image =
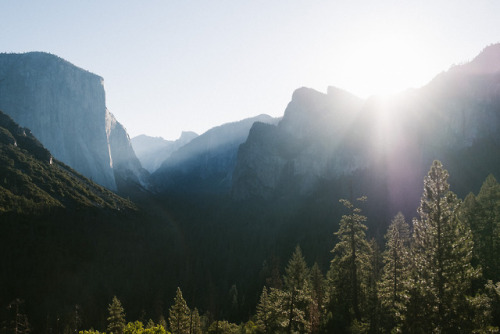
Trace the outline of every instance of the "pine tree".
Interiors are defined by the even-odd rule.
[[[409,273],[409,259],[410,235],[409,226],[406,222],[403,215],[400,211],[392,221],[385,236],[386,242],[386,249],[383,254],[383,260],[384,264],[382,276],[379,285],[379,294],[382,306],[389,319],[388,329],[393,328],[404,310],[404,306],[403,302],[406,294],[406,288],[405,284],[407,281]]]
[[[309,309],[309,318],[311,333],[315,333],[319,332],[320,327],[323,321],[323,317],[325,301],[326,297],[325,288],[325,279],[317,263],[315,263],[311,269],[310,277],[311,291],[311,299]]]
[[[201,324],[201,319],[197,308],[193,308],[195,309],[191,312],[190,323],[190,329],[189,333],[192,334],[200,334],[202,333]]]
[[[424,180],[424,191],[418,211],[420,218],[413,221],[414,231],[414,241],[412,251],[415,268],[409,289],[414,289],[412,308],[417,311],[412,314],[418,315],[416,319],[407,318],[408,325],[407,329],[418,327],[420,332],[433,332],[454,333],[464,331],[467,326],[466,312],[467,306],[466,293],[470,289],[472,279],[478,277],[478,271],[471,266],[473,243],[470,230],[458,217],[458,211],[460,203],[455,194],[449,191],[448,174],[439,161],[434,161],[428,174]]]
[[[489,175],[484,182],[476,199],[474,208],[472,212],[471,227],[473,232],[477,256],[480,262],[483,272],[483,277],[488,280],[492,280],[495,282],[500,281],[500,186],[493,175]]]
[[[260,297],[259,302],[256,308],[256,323],[259,329],[259,332],[264,333],[271,333],[273,316],[274,311],[272,307],[270,299],[268,294],[268,290],[266,286],[264,286],[263,290]]]
[[[107,319],[108,321],[108,325],[107,330],[114,334],[123,334],[125,326],[125,317],[124,310],[118,298],[115,295],[112,300],[112,303],[108,306],[109,316]]]
[[[339,229],[335,234],[339,240],[331,252],[334,254],[330,269],[329,276],[332,286],[332,295],[331,302],[333,308],[332,312],[337,319],[336,321],[342,323],[336,326],[346,326],[350,324],[353,319],[360,321],[362,316],[361,307],[367,301],[365,300],[370,268],[370,257],[371,251],[370,246],[365,237],[365,231],[368,229],[364,223],[367,218],[361,214],[361,209],[357,208],[349,201],[342,199],[339,201],[351,212],[347,215],[343,215],[341,219]],[[367,197],[361,197],[357,201],[364,202]]]
[[[307,326],[306,313],[309,297],[308,283],[309,275],[308,269],[306,263],[299,246],[297,246],[285,270],[284,282],[285,284],[285,290],[288,294],[289,298],[285,302],[287,306],[288,323],[287,332],[291,333],[296,330],[304,330],[304,327]]]
[[[181,290],[178,286],[176,293],[176,295],[174,299],[174,303],[169,310],[169,317],[170,331],[174,334],[189,334],[190,328],[190,311],[185,300],[184,299]]]
[[[370,248],[371,252],[370,257],[370,270],[368,278],[367,293],[366,317],[369,324],[369,333],[378,333],[380,330],[382,318],[381,310],[381,306],[379,294],[378,283],[380,280],[382,263],[382,259],[378,244],[373,237],[370,242]]]

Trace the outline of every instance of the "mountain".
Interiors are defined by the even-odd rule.
[[[40,52],[31,52],[23,54],[0,54],[0,109],[9,115],[21,126],[30,128],[33,133],[52,153],[57,159],[74,168],[87,177],[112,190],[118,190],[117,185],[133,181],[145,183],[147,174],[142,169],[133,151],[128,135],[123,127],[106,108],[103,78],[75,66],[57,56]]]
[[[194,139],[171,154],[151,176],[152,181],[160,192],[168,191],[181,192],[203,192],[216,193],[229,191],[232,183],[232,175],[236,161],[236,157],[239,145],[245,141],[252,125],[256,122],[275,123],[277,120],[267,115],[260,115],[255,117],[236,122],[225,124],[211,129]]]
[[[488,47],[469,63],[453,67],[438,76],[427,85],[419,89],[408,90],[390,98],[374,97],[362,100],[331,86],[325,94],[304,87],[295,91],[282,119],[277,126],[254,124],[245,143],[240,146],[234,174],[231,193],[234,200],[246,200],[254,198],[270,199],[295,196],[314,197],[328,188],[339,198],[366,194],[375,201],[373,209],[378,205],[387,208],[387,215],[395,214],[399,210],[414,211],[421,193],[421,182],[432,161],[439,158],[450,171],[452,187],[461,197],[471,190],[477,191],[488,173],[500,174],[500,43]]]
[[[55,209],[79,209],[92,208],[118,210],[134,210],[134,204],[123,199],[107,189],[91,181],[66,165],[53,158],[51,154],[33,135],[29,129],[20,127],[8,116],[0,111],[0,213],[15,212],[26,214],[31,212],[39,214]]]
[[[152,137],[145,135],[140,135],[131,139],[132,146],[136,155],[140,161],[142,166],[151,173],[155,171],[160,167],[162,162],[166,160],[172,153],[198,136],[196,133],[188,131],[183,131],[179,139],[172,141],[166,140],[160,137]]]
[[[268,199],[279,188],[286,192],[290,191],[290,177],[300,175],[301,181],[299,187],[292,191],[306,192],[315,187],[322,178],[340,175],[351,170],[364,162],[357,158],[355,154],[351,149],[352,145],[344,146],[344,141],[351,123],[355,120],[362,105],[363,101],[342,90],[330,87],[326,95],[308,88],[301,88],[295,91],[282,119],[277,126],[255,123],[252,127],[245,143],[240,146],[233,179],[232,195],[236,200],[256,196]]]

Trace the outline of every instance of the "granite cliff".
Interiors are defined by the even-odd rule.
[[[415,207],[421,192],[421,181],[433,159],[440,159],[450,171],[451,181],[462,180],[461,184],[452,184],[460,195],[471,190],[476,191],[489,172],[500,172],[500,49],[500,44],[487,47],[471,62],[453,67],[439,75],[423,88],[406,91],[391,97],[372,97],[362,100],[333,87],[325,94],[306,88],[301,88],[295,91],[282,119],[277,126],[254,124],[246,141],[240,147],[233,177],[232,198],[239,200],[255,198],[271,199],[294,195],[309,196],[328,186],[337,188],[339,196],[347,197],[353,186],[355,194],[366,194],[386,204],[391,202],[394,208]]]
[[[33,133],[52,153],[57,159],[67,164],[96,182],[112,190],[117,190],[117,177],[134,174],[136,178],[143,180],[145,174],[141,171],[125,130],[106,109],[105,93],[101,77],[79,68],[56,56],[40,52],[32,52],[24,54],[0,54],[0,108],[22,126],[30,128]],[[118,171],[114,169],[113,165],[120,167]],[[124,173],[123,167],[129,172]]]

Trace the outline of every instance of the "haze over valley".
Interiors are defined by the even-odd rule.
[[[258,4],[146,3],[139,5],[112,2],[68,5],[51,0],[44,5],[2,4],[0,25],[6,33],[4,53],[0,53],[0,334],[15,333],[172,333],[498,333],[500,326],[500,101],[500,44],[496,35],[496,3],[423,3],[406,7],[390,0],[372,4],[365,2]]]

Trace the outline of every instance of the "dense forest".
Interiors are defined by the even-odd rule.
[[[330,241],[330,253],[318,255],[308,242],[296,245],[283,269],[276,257],[268,256],[259,274],[251,271],[255,266],[251,262],[266,258],[266,238],[262,249],[248,249],[249,269],[244,269],[247,263],[214,262],[211,269],[197,267],[211,265],[197,263],[195,249],[183,249],[187,244],[179,244],[188,230],[176,230],[175,217],[161,229],[158,225],[153,229],[137,222],[148,219],[137,212],[130,219],[97,213],[84,224],[65,220],[68,216],[50,214],[51,224],[43,224],[47,217],[34,224],[31,219],[21,220],[19,213],[10,217],[10,242],[1,242],[2,254],[11,254],[10,263],[2,260],[3,268],[13,270],[22,283],[9,287],[2,283],[2,333],[24,333],[30,331],[43,333],[166,333],[390,333],[496,333],[500,324],[500,186],[492,175],[488,176],[477,195],[471,193],[462,201],[449,189],[448,173],[439,161],[434,161],[423,183],[424,188],[416,218],[409,220],[400,212],[390,222],[383,241],[369,236],[367,222],[370,218],[363,214],[362,207],[371,200],[364,197],[339,200],[344,211],[333,236],[323,236]],[[219,276],[236,277],[231,270],[247,274],[246,282],[220,288],[228,293],[218,293],[214,282]],[[220,229],[214,232],[205,231],[208,237],[223,237],[232,236],[231,231]],[[151,291],[152,287],[175,285],[177,281],[177,291]],[[25,257],[14,253],[14,249],[36,260],[17,264],[12,262]],[[50,240],[41,236],[41,232],[51,235],[51,240],[68,244],[39,245]],[[8,272],[2,270],[2,282],[12,282]],[[168,261],[161,254],[179,254]],[[51,299],[40,293],[40,289],[48,289]],[[213,243],[215,255],[225,254]],[[228,241],[227,251],[239,250]],[[115,234],[114,243],[108,245],[110,233]],[[57,276],[73,282],[52,281]],[[73,250],[78,254],[63,254],[61,250]],[[252,240],[245,245],[256,245],[258,241]],[[12,242],[23,241],[22,248]],[[34,267],[23,267],[26,263],[38,265]],[[55,270],[67,271],[53,276]],[[91,294],[101,289],[105,290],[95,296]],[[306,259],[318,259],[316,264]],[[238,294],[242,284],[244,293]],[[89,220],[100,223],[87,224]],[[58,305],[64,300],[65,306]]]

